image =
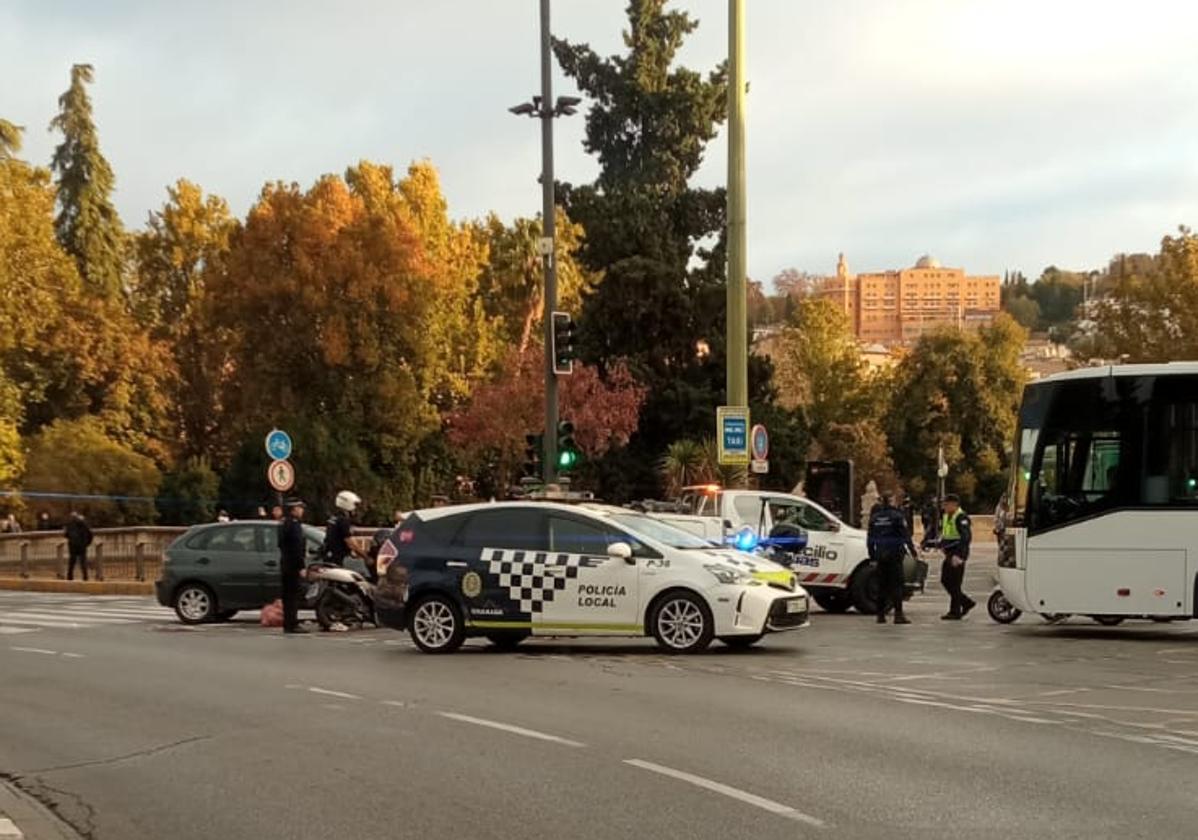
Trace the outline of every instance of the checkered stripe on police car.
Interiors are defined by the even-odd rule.
[[[486,551],[489,556],[488,570],[498,577],[499,583],[507,592],[512,601],[519,603],[520,613],[540,614],[545,603],[553,601],[555,593],[565,589],[568,581],[577,578],[584,559],[582,555],[574,554],[519,551],[497,549]]]

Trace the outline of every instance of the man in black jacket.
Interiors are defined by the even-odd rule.
[[[867,543],[870,558],[875,561],[879,580],[876,623],[885,623],[888,605],[894,606],[894,624],[909,624],[910,620],[903,614],[903,564],[904,552],[909,550],[914,554],[914,546],[903,511],[894,506],[890,493],[883,493],[879,504],[875,505],[869,517]]]
[[[923,545],[935,545],[945,553],[941,569],[941,583],[950,596],[949,612],[942,616],[942,620],[961,620],[977,603],[963,592],[962,586],[965,573],[965,564],[968,558],[972,539],[971,521],[967,513],[961,509],[958,495],[949,494],[943,499],[943,514],[935,540],[925,537]]]
[[[283,633],[307,633],[299,624],[298,615],[300,597],[301,579],[304,573],[306,553],[306,542],[302,524],[304,512],[304,504],[301,500],[295,499],[288,502],[285,516],[279,528],[278,544],[280,549],[280,565],[282,582],[283,620]]]
[[[81,568],[82,580],[88,581],[88,573],[86,553],[88,548],[93,543],[93,534],[85,519],[81,513],[74,511],[64,529],[64,534],[67,540],[69,559],[67,580],[72,580],[77,562]]]

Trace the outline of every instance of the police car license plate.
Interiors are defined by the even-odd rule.
[[[805,601],[802,599],[789,599],[786,603],[786,613],[797,613],[802,612],[805,608]]]

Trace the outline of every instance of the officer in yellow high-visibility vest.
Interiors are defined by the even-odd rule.
[[[977,603],[963,592],[962,586],[972,538],[971,522],[967,513],[961,509],[959,497],[950,493],[943,500],[939,530],[934,539],[924,538],[923,547],[934,545],[945,553],[941,569],[941,583],[950,596],[949,612],[942,616],[942,620],[961,620]]]

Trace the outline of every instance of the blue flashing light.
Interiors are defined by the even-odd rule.
[[[745,528],[736,534],[733,544],[739,550],[745,552],[751,552],[758,547],[760,541],[756,533],[751,528]]]

